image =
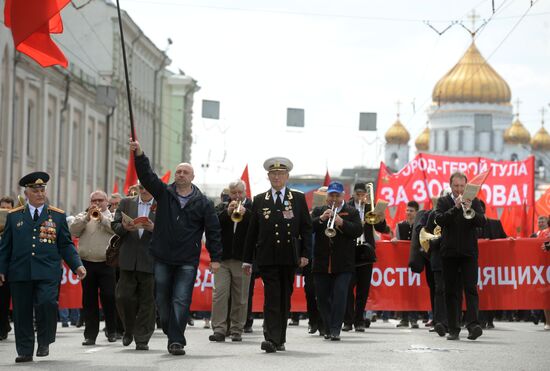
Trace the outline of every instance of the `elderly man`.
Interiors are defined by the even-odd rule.
[[[79,239],[79,254],[88,273],[87,279],[82,282],[82,313],[85,325],[83,346],[90,346],[95,344],[99,331],[99,312],[98,293],[105,317],[106,333],[109,342],[116,342],[115,273],[114,269],[106,264],[106,249],[110,239],[114,233],[111,228],[112,215],[108,208],[108,199],[106,193],[100,190],[96,190],[90,194],[90,202],[87,210],[76,215],[74,221],[70,226],[71,234]]]
[[[155,329],[155,315],[153,261],[149,251],[154,225],[156,204],[151,194],[140,184],[138,188],[139,196],[127,198],[122,200],[115,214],[111,227],[116,234],[121,237],[121,244],[119,252],[119,259],[120,277],[117,283],[116,292],[116,301],[118,312],[125,329],[122,341],[124,346],[128,346],[135,338],[136,350],[149,350],[148,343]],[[128,217],[135,219],[139,217],[146,217],[146,222],[136,225],[131,220],[124,220]]]
[[[219,268],[222,249],[221,242],[221,228],[213,204],[192,182],[194,178],[194,169],[189,163],[181,163],[176,167],[174,183],[167,185],[154,173],[146,156],[137,141],[130,140],[130,150],[135,152],[135,165],[140,182],[154,197],[158,205],[150,252],[153,257],[157,305],[163,330],[168,337],[168,351],[173,355],[184,355],[186,342],[185,333],[201,250],[203,232],[206,236],[206,247],[210,254],[210,269],[215,275]]]
[[[119,205],[122,200],[123,199],[121,194],[119,193],[114,193],[110,195],[108,207],[112,214],[114,215],[114,214],[119,206]]]
[[[264,284],[264,340],[260,348],[268,353],[285,350],[287,320],[290,312],[290,301],[297,267],[303,267],[308,264],[307,256],[311,247],[312,237],[312,229],[311,220],[304,194],[298,191],[289,189],[286,184],[293,165],[291,161],[282,157],[267,159],[264,163],[271,186],[269,190],[254,197],[251,218],[246,241],[243,267],[247,273],[251,274],[253,255]]]
[[[249,226],[251,201],[246,198],[246,184],[240,179],[229,184],[229,193],[230,201],[218,213],[218,217],[222,231],[222,244],[223,248],[221,265],[219,270],[214,276],[214,287],[212,301],[212,322],[213,334],[209,336],[209,341],[224,342],[228,329],[233,342],[241,341],[247,313],[248,290],[250,282],[250,276],[245,274],[242,269],[243,250],[247,231]]]
[[[480,201],[476,198],[472,199],[464,199],[463,195],[467,182],[467,176],[460,172],[454,172],[450,178],[451,194],[440,198],[435,211],[435,221],[441,228],[441,243],[440,248],[442,263],[446,306],[448,319],[448,340],[458,340],[460,331],[460,299],[462,295],[462,288],[458,280],[462,280],[467,311],[465,316],[466,326],[469,332],[468,339],[474,340],[481,336],[483,332],[478,320],[478,314],[479,302],[477,289],[478,273],[478,259],[477,228],[483,227],[486,221]]]
[[[77,253],[70,236],[64,212],[46,203],[46,185],[50,176],[43,172],[35,172],[22,177],[18,185],[25,187],[26,205],[11,210],[7,218],[4,233],[0,241],[0,286],[5,284],[7,280],[10,284],[12,296],[16,346],[18,355],[14,362],[29,362],[33,360],[35,333],[33,326],[33,316],[36,320],[38,349],[36,353],[37,357],[49,356],[49,345],[55,341],[57,321],[57,299],[62,270],[62,258],[81,280],[85,277],[86,271]]]

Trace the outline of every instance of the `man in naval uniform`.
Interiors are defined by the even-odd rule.
[[[268,353],[285,350],[287,320],[290,312],[290,301],[297,266],[302,268],[309,263],[307,257],[311,247],[312,225],[304,194],[298,191],[289,189],[286,185],[293,165],[291,161],[282,157],[276,157],[265,160],[264,165],[272,188],[254,197],[243,261],[243,267],[247,273],[251,274],[251,265],[254,257],[264,284],[264,340],[260,348]]]
[[[0,244],[0,286],[9,282],[12,295],[16,348],[18,355],[14,362],[29,362],[33,360],[34,344],[33,312],[36,320],[38,349],[37,347],[36,357],[44,357],[49,355],[49,345],[55,341],[57,321],[58,289],[62,274],[62,258],[81,280],[85,277],[86,271],[73,244],[64,212],[46,203],[46,185],[50,176],[43,172],[35,172],[22,177],[18,185],[25,187],[26,205],[10,210]]]

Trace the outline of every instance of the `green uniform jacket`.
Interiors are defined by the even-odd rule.
[[[61,210],[45,204],[41,214],[36,222],[34,222],[27,207],[19,207],[10,211],[5,225],[5,229],[0,241],[0,273],[7,276],[7,280],[12,282],[36,280],[60,280],[62,273],[61,259],[65,260],[73,272],[82,264],[71,238],[66,219],[65,213]]]

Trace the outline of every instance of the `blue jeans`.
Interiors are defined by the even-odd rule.
[[[155,290],[156,302],[163,331],[168,337],[168,345],[175,343],[179,343],[185,346],[186,342],[184,334],[186,328],[192,296],[193,289],[196,277],[197,268],[192,265],[171,265],[158,262],[155,262],[154,269],[156,289]]]
[[[323,322],[325,324],[327,334],[335,336],[339,336],[344,318],[347,301],[348,289],[352,275],[352,272],[343,272],[341,273],[314,273],[315,286],[317,295],[317,299],[319,310],[321,314]]]
[[[71,324],[75,325],[78,323],[80,315],[80,311],[79,309],[75,309],[59,308],[59,317],[61,322],[63,323],[67,323],[71,322]]]

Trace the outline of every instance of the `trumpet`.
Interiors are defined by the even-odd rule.
[[[475,216],[475,209],[474,211],[471,207],[467,208],[466,209],[465,203],[466,202],[462,201],[462,196],[460,196],[461,198],[461,203],[463,211],[463,217],[468,220],[473,219]]]
[[[241,222],[244,216],[244,214],[245,213],[241,212],[242,202],[240,199],[236,207],[232,213],[231,215],[231,219],[234,223],[238,223]]]
[[[327,223],[327,227],[324,232],[326,236],[330,238],[335,237],[337,233],[335,227],[334,227],[336,216],[336,207],[334,203],[331,208],[331,212],[332,212],[331,216],[328,220]]]
[[[95,208],[94,208],[91,213],[90,216],[91,219],[94,220],[99,220],[100,218],[100,213],[99,209]]]
[[[374,212],[374,196],[373,183],[369,183],[366,185],[367,191],[367,193],[370,200],[370,208],[371,210],[366,213],[365,212],[365,217],[364,222],[372,225],[377,224],[383,220],[382,216]]]

